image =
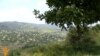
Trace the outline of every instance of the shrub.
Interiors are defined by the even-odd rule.
[[[95,41],[93,36],[92,36],[90,31],[83,31],[82,35],[80,36],[82,37],[78,37],[76,29],[74,27],[70,29],[68,35],[67,36],[67,40],[65,41],[67,41],[69,45],[73,50],[79,52],[77,51],[81,52],[79,51],[84,52],[89,52],[93,51],[93,47],[95,46]]]

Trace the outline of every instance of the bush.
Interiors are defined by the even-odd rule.
[[[21,55],[19,50],[11,50],[9,54],[9,56],[20,56]]]
[[[67,34],[67,38],[66,42],[67,40],[69,45],[73,50],[79,52],[77,51],[82,52],[89,52],[93,51],[93,47],[95,46],[95,41],[93,36],[92,36],[90,31],[84,31],[81,36],[82,37],[78,37],[77,32],[75,28],[71,28],[69,31],[68,36]]]

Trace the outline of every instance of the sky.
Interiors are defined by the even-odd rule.
[[[0,0],[0,22],[9,21],[14,21],[23,22],[32,23],[41,24],[45,24],[45,20],[41,21],[38,19],[36,19],[32,11],[35,9],[39,10],[43,13],[45,11],[49,9],[47,5],[46,4],[46,0]]]

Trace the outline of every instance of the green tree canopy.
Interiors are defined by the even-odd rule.
[[[40,14],[39,11],[35,10],[34,9],[34,13],[39,19],[43,20],[44,18],[45,20],[49,25],[49,23],[54,24],[64,29],[66,29],[66,28],[65,24],[66,25],[69,27],[74,24],[79,32],[80,30],[80,28],[87,28],[87,25],[90,24],[94,23],[98,21],[100,21],[100,12],[99,14],[100,10],[99,8],[100,0],[46,0],[47,3],[45,3],[49,6],[50,10],[46,11],[44,12],[46,13]]]

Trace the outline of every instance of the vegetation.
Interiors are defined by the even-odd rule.
[[[10,48],[9,55],[10,56],[88,56],[86,55],[90,56],[88,55],[95,56],[100,55],[100,36],[99,25],[97,25],[88,29],[90,30],[85,32],[84,32],[83,36],[82,41],[81,40],[78,44],[76,41],[78,39],[74,38],[77,36],[76,29],[77,28],[71,27],[67,33],[67,37],[65,37],[65,33],[67,32],[63,31],[61,31],[57,30],[59,31],[50,32],[46,32],[30,31],[13,31],[1,30],[0,33],[0,41],[1,45],[3,45],[9,48]],[[73,44],[73,40],[75,41]]]
[[[18,52],[20,55],[17,56],[99,56],[100,54],[100,31],[98,32],[97,32],[94,30],[90,29],[90,30],[87,34],[87,32],[83,35],[87,37],[86,38],[82,38],[85,40],[80,42],[82,45],[78,45],[76,44],[78,43],[73,44],[73,45],[77,45],[76,46],[75,46],[70,45],[71,41],[69,44],[69,39],[73,39],[69,37],[71,37],[76,36],[75,29],[76,28],[72,29],[71,29],[68,34],[67,36],[68,37],[63,39],[67,39],[66,40],[58,42],[49,42],[48,44],[44,45],[30,47],[17,49],[13,50],[14,51],[10,52],[14,54],[11,56],[16,56]],[[77,46],[77,49],[76,48],[76,47]],[[84,47],[83,45],[84,44]]]
[[[37,31],[41,29],[39,29],[35,31],[18,31],[15,29],[13,29],[17,31],[15,31],[11,30],[11,32],[7,30],[5,31],[4,29],[2,32],[2,29],[0,34],[1,38],[1,43],[8,43],[4,41],[4,39],[9,42],[10,42],[14,43],[13,46],[14,47],[14,44],[22,47],[20,48],[15,48],[10,50],[9,56],[95,56],[100,55],[100,38],[100,25],[93,26],[93,27],[88,25],[98,22],[99,20],[100,22],[100,1],[98,0],[46,0],[47,3],[45,3],[49,6],[50,10],[46,11],[42,14],[40,14],[40,11],[36,10],[34,10],[34,14],[37,15],[35,16],[41,20],[45,19],[46,23],[58,26],[65,30],[66,30],[68,30],[66,36],[64,35],[63,36],[61,31],[58,31],[57,29],[49,30],[46,33],[45,30],[39,31]],[[33,28],[34,27],[28,26],[25,27]],[[12,38],[12,37],[16,36],[16,38]],[[63,31],[64,33],[65,35],[65,31]],[[57,31],[55,31],[53,30],[57,30]],[[9,39],[11,37],[11,40]],[[19,29],[18,27],[17,29]],[[6,37],[10,37],[8,38]]]
[[[45,19],[48,24],[54,24],[62,28],[63,29],[68,29],[66,28],[68,27],[69,27],[74,25],[77,31],[76,33],[78,34],[78,38],[82,38],[81,37],[82,32],[88,29],[89,28],[87,28],[89,24],[92,24],[96,22],[100,21],[100,17],[99,13],[100,15],[99,10],[100,12],[98,5],[99,7],[99,3],[100,1],[98,0],[58,0],[60,1],[56,0],[46,0],[47,2],[48,7],[49,5],[50,10],[46,11],[44,12],[46,13],[40,14],[40,12],[36,10],[34,10],[34,14],[37,15],[35,16],[41,20]],[[66,24],[67,26],[67,27],[66,27]]]
[[[92,38],[91,31],[93,31],[89,28],[92,26],[87,26],[94,23],[100,21],[100,6],[99,8],[100,1],[98,0],[46,0],[48,7],[49,5],[50,10],[46,11],[42,14],[39,14],[41,13],[37,10],[34,10],[34,14],[37,15],[35,16],[41,20],[45,19],[48,24],[54,24],[62,28],[63,29],[68,29],[69,33],[68,34],[68,38],[67,40],[70,45],[68,46],[71,46],[73,50],[77,50],[78,53],[78,51],[82,52],[85,51],[83,52],[88,52],[92,51],[92,50],[95,45],[95,41],[93,36]]]
[[[4,22],[0,24],[0,46],[9,48],[10,56],[12,55],[17,56],[21,55],[20,54],[20,50],[21,51],[24,53],[24,48],[25,49],[28,49],[32,51],[36,51],[32,49],[35,48],[33,49],[37,49],[41,46],[47,45],[48,44],[52,42],[59,42],[64,40],[63,36],[65,36],[64,31],[61,31],[55,27],[52,26],[50,29],[50,24],[48,28],[48,25],[46,29],[46,27],[44,28],[45,27],[35,28],[36,27],[38,27],[34,24],[32,24],[24,23],[24,24],[20,22],[21,23],[17,22]],[[30,25],[34,27],[32,28],[28,27],[23,27],[26,26],[30,26]],[[1,47],[0,51],[3,52],[3,51]],[[11,26],[9,26],[10,23]],[[1,54],[0,54],[1,56],[3,55]],[[25,50],[26,51],[27,51],[29,50]],[[28,53],[30,52],[26,52]],[[13,27],[14,26],[16,27]]]

